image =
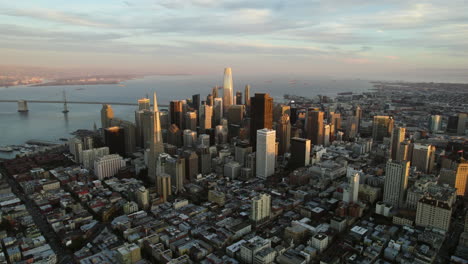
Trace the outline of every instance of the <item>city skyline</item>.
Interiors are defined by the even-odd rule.
[[[351,3],[344,1],[297,1],[290,3],[279,1],[257,1],[253,3],[246,1],[215,1],[203,0],[181,1],[101,1],[97,3],[90,1],[82,1],[64,6],[53,0],[41,2],[41,6],[32,1],[22,1],[14,4],[2,3],[0,32],[5,36],[0,42],[0,52],[4,64],[44,66],[59,68],[89,68],[171,73],[212,74],[228,64],[240,74],[250,74],[254,69],[257,74],[273,73],[325,75],[346,77],[404,79],[413,75],[431,78],[435,75],[456,80],[468,67],[463,57],[468,54],[467,34],[468,8],[463,1],[452,1],[448,3],[440,1],[390,1],[378,2],[363,0]]]

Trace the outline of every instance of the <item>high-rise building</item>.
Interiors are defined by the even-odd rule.
[[[291,126],[290,122],[289,115],[285,113],[280,119],[277,124],[277,130],[276,128],[279,144],[278,151],[278,155],[283,155],[287,152],[288,152],[290,147],[291,131]]]
[[[210,94],[208,94],[206,98],[206,103],[207,105],[214,106],[214,99],[212,95]]]
[[[229,161],[231,162],[227,162],[224,166],[224,177],[227,177],[233,180],[238,178],[240,175],[240,171],[242,166],[237,162],[235,161]]]
[[[468,114],[466,113],[459,113],[458,116],[457,133],[459,135],[465,135],[466,129],[466,125],[468,117]]]
[[[341,114],[339,113],[331,112],[329,116],[329,123],[334,125],[335,129],[337,130],[341,129]]]
[[[191,130],[196,131],[197,129],[197,113],[192,111],[190,111],[185,114],[185,128]]]
[[[121,127],[113,126],[115,127],[109,127],[104,129],[104,139],[105,145],[109,147],[109,150],[111,154],[118,154],[122,156],[124,156],[126,152],[125,149],[125,136],[124,129]]]
[[[258,222],[266,220],[270,218],[271,206],[271,196],[268,194],[261,194],[251,199],[252,200],[251,205],[251,210],[250,219],[256,222]]]
[[[394,160],[396,160],[399,152],[400,145],[404,140],[405,138],[406,128],[402,127],[395,127],[392,131],[391,137],[390,154],[390,158]]]
[[[197,148],[197,152],[199,164],[199,171],[204,175],[205,175],[211,172],[211,154],[208,146],[200,146]]]
[[[432,228],[436,228],[447,232],[449,230],[452,214],[452,209],[453,202],[455,198],[455,190],[452,188],[445,188],[440,186],[438,192],[428,192],[418,201],[417,206],[415,224],[419,226]]]
[[[316,145],[323,145],[324,135],[323,137],[324,127],[324,112],[317,109],[310,109],[307,111],[306,118],[306,130],[307,138],[311,140],[311,144]]]
[[[213,116],[213,120],[214,126],[221,124],[221,120],[223,116],[223,99],[221,98],[214,98],[214,108],[213,112],[214,112]]]
[[[276,143],[275,144],[276,134],[275,130],[268,129],[264,128],[264,129],[257,130],[257,138],[256,142],[257,146],[256,153],[256,175],[258,178],[265,179],[268,177],[273,175],[275,171],[275,167],[276,153],[275,149]]]
[[[164,202],[167,202],[167,198],[172,194],[171,192],[172,188],[171,181],[171,177],[169,174],[165,173],[160,173],[162,174],[157,175],[156,180],[157,191],[160,196]]]
[[[153,128],[152,123],[154,118],[154,114],[153,111],[147,110],[143,110],[142,117],[142,126],[141,126],[143,137],[143,141],[142,139],[143,144],[143,148],[146,149],[150,148],[152,138]]]
[[[183,113],[184,113],[183,109],[183,105],[184,105],[182,101],[171,101],[170,104],[170,120],[171,124],[175,124],[180,129],[184,129],[183,124]]]
[[[93,137],[87,136],[82,138],[83,144],[83,150],[88,150],[93,148],[94,144],[94,142]]]
[[[81,158],[81,154],[83,151],[83,145],[82,141],[78,138],[71,138],[68,140],[69,150],[69,151],[74,157],[75,162],[80,163],[82,162]]]
[[[348,116],[346,122],[346,129],[345,133],[347,138],[349,139],[353,139],[357,136],[358,130],[358,126],[359,120],[357,117],[353,116]]]
[[[229,124],[241,125],[242,122],[244,117],[245,107],[244,105],[241,105],[237,104],[239,105],[232,105],[229,109],[227,115],[227,119]]]
[[[242,92],[240,91],[236,91],[236,105],[242,105]]]
[[[168,130],[168,143],[177,147],[181,147],[182,145],[182,132],[178,127],[176,124],[171,124],[171,125]]]
[[[447,133],[454,133],[454,134],[458,132],[458,127],[459,119],[458,115],[452,115],[448,117],[447,129]]]
[[[199,122],[201,130],[204,131],[208,129],[212,128],[213,111],[213,107],[209,105],[205,104],[203,104],[200,106],[199,115]]]
[[[185,165],[186,174],[185,178],[187,182],[190,182],[197,178],[198,172],[199,174],[198,161],[198,156],[195,151],[192,151],[188,150],[184,152],[184,156],[186,164]]]
[[[135,152],[136,152],[136,128],[135,124],[129,121],[124,120],[117,118],[115,118],[110,121],[110,125],[113,127],[119,127],[123,128],[124,134],[124,138],[125,150],[126,154],[131,154]]]
[[[247,155],[251,153],[252,153],[252,147],[246,142],[241,142],[235,146],[235,161],[236,161],[243,166],[245,164]]]
[[[386,165],[386,173],[384,187],[383,201],[388,204],[396,208],[404,206],[405,194],[407,189],[410,163],[407,161],[397,161],[389,160]]]
[[[428,127],[430,132],[436,132],[441,131],[441,119],[442,119],[440,115],[431,115],[428,122]]]
[[[412,152],[413,144],[409,141],[407,140],[400,143],[399,146],[397,155],[396,160],[400,161],[404,160],[409,161],[411,161]]]
[[[167,162],[166,167],[166,173],[167,173],[172,176],[171,177],[171,182],[173,186],[174,192],[175,193],[177,194],[182,192],[185,191],[184,187],[185,173],[186,175],[185,166],[185,159],[181,157],[170,157],[165,161]]]
[[[343,201],[349,203],[355,203],[358,201],[359,185],[359,181],[360,175],[359,171],[357,171],[351,168],[348,168],[347,171],[348,186],[344,189],[343,194]]]
[[[218,92],[219,88],[220,87],[216,86],[212,88],[212,94],[213,98],[218,98],[219,96]]]
[[[250,144],[254,147],[256,146],[257,130],[264,129],[264,128],[268,129],[272,129],[273,121],[273,98],[269,96],[269,94],[256,93],[254,97],[251,97],[251,106],[250,115],[251,119],[250,124]]]
[[[104,128],[108,128],[110,125],[110,120],[114,118],[114,113],[112,108],[111,105],[107,104],[103,104],[102,106],[101,113],[101,126],[104,130]]]
[[[271,262],[263,262],[263,261],[259,259],[261,251],[266,249],[271,248],[271,241],[268,239],[264,239],[258,236],[256,236],[241,245],[240,244],[239,256],[242,264],[243,263],[247,264],[262,263],[273,263]],[[283,263],[284,262],[279,262],[279,263]]]
[[[232,105],[233,105],[233,85],[232,72],[231,68],[225,68],[224,72],[224,76],[223,95],[223,110],[226,112],[228,108]]]
[[[100,147],[102,148],[98,148],[90,149],[82,151],[81,158],[80,157],[81,162],[83,165],[83,167],[89,170],[93,169],[94,165],[94,161],[99,158],[106,155],[109,155],[109,148],[107,147]]]
[[[358,124],[357,131],[359,132],[362,116],[362,110],[360,106],[358,105],[357,104],[354,108],[354,115],[358,120]]]
[[[218,144],[225,144],[227,143],[228,133],[228,129],[225,127],[221,125],[217,125],[215,129],[215,143]]]
[[[153,118],[151,124],[152,131],[151,136],[151,140],[148,167],[148,176],[151,182],[156,182],[157,170],[156,165],[158,156],[164,152],[164,143],[163,143],[161,127],[159,117],[159,111],[157,101],[156,93],[153,94]]]
[[[142,98],[138,100],[138,109],[139,111],[144,110],[150,110],[150,99],[148,98]]]
[[[198,136],[198,140],[197,144],[202,146],[209,147],[210,147],[211,143],[210,145],[210,135],[206,134],[201,134]]]
[[[278,122],[282,117],[286,113],[289,117],[291,113],[290,107],[289,105],[279,104],[275,104],[273,108],[273,120],[274,122]]]
[[[457,165],[455,170],[451,169],[441,169],[440,171],[439,184],[447,184],[452,187],[456,188],[456,194],[459,196],[463,196],[467,193],[468,173],[468,161],[463,160]]]
[[[184,147],[190,148],[195,146],[193,145],[196,145],[197,139],[197,133],[194,131],[187,129],[183,131],[183,139]]]
[[[424,173],[431,173],[434,166],[435,156],[435,146],[429,145],[430,144],[425,144],[415,143],[413,146],[413,150],[412,154],[411,165],[416,167],[417,169],[418,170]]]
[[[105,178],[111,177],[117,174],[117,173],[121,168],[125,167],[125,162],[122,157],[116,154],[111,154],[113,155],[106,155],[99,158],[95,160],[94,165],[94,172],[96,176],[97,176],[99,180],[103,180]]]
[[[246,106],[247,113],[249,113],[250,107],[250,85],[246,85],[245,87],[244,94],[244,102]]]
[[[143,186],[139,187],[136,192],[136,197],[138,205],[139,205],[140,209],[145,210],[147,210],[149,207],[149,191]]]
[[[302,167],[309,165],[310,161],[311,141],[308,139],[294,137],[294,138],[291,139],[291,156],[289,162],[289,166],[293,169],[299,168]]]
[[[200,94],[194,94],[196,95],[192,95],[192,107],[197,111],[198,111],[201,104],[200,103]]]
[[[335,125],[331,124],[325,124],[324,126],[324,130],[323,134],[324,136],[323,145],[326,147],[330,146],[330,142],[331,128]]]
[[[394,122],[393,118],[389,116],[374,116],[373,119],[372,134],[373,140],[378,142],[382,142],[384,137],[390,137],[391,135],[392,129],[393,131]]]

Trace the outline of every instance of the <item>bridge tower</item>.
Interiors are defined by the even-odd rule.
[[[65,90],[63,90],[63,96],[64,106],[64,110],[61,112],[65,114],[69,112],[67,105],[66,94]]]
[[[27,101],[25,100],[18,100],[18,112],[26,112],[30,111],[28,109]]]

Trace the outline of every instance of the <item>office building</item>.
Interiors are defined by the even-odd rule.
[[[407,161],[395,161],[391,160],[386,163],[386,168],[383,199],[384,203],[388,204],[396,208],[404,206],[405,194],[407,189],[410,163]]]
[[[418,201],[416,213],[416,217],[415,224],[419,226],[431,228],[435,228],[446,232],[449,231],[452,215],[452,206],[455,199],[455,189],[438,186],[437,190],[428,192]]]
[[[151,110],[150,107],[150,99],[148,98],[142,98],[138,100],[138,109],[139,111],[144,110]]]
[[[104,104],[102,105],[101,114],[101,126],[104,130],[104,128],[108,128],[110,125],[110,120],[114,118],[114,113],[112,107],[108,104]]]
[[[388,116],[374,116],[373,118],[372,133],[372,137],[375,142],[382,142],[384,137],[390,137],[393,129],[394,123],[394,121],[392,117]]]
[[[244,91],[244,102],[246,106],[246,110],[248,110],[245,112],[249,113],[250,109],[250,85],[246,85]]]
[[[286,113],[289,117],[291,113],[290,107],[289,105],[279,104],[275,104],[273,108],[273,120],[274,122],[278,122],[282,117]]]
[[[208,201],[218,204],[220,206],[224,206],[226,197],[225,193],[217,190],[209,190],[208,195]]]
[[[125,136],[124,129],[121,127],[113,126],[115,127],[109,127],[104,129],[104,139],[105,145],[109,147],[109,150],[111,154],[118,154],[122,156],[124,156],[126,152],[125,149]]]
[[[197,152],[199,164],[199,170],[204,176],[212,171],[211,166],[212,159],[211,154],[209,148],[209,146],[200,146],[197,148]]]
[[[285,114],[282,115],[277,124],[277,130],[276,128],[279,143],[278,150],[278,155],[283,155],[288,152],[289,152],[291,135],[291,125],[289,115],[285,113]]]
[[[399,152],[399,148],[401,144],[405,139],[406,128],[402,127],[395,127],[392,131],[390,145],[390,157],[391,159],[396,160]]]
[[[223,95],[223,109],[225,113],[232,104],[233,106],[233,85],[232,72],[231,68],[225,68],[224,72],[224,76]]]
[[[315,109],[310,109],[307,111],[306,118],[306,130],[307,138],[311,140],[311,144],[316,145],[323,145],[324,141],[324,112],[314,108]]]
[[[156,165],[158,156],[164,152],[164,143],[163,143],[161,127],[159,117],[159,111],[157,101],[156,92],[153,95],[153,113],[152,117],[153,117],[151,124],[151,139],[148,165],[148,176],[149,180],[153,183],[156,181],[157,171]]]
[[[190,130],[195,131],[197,130],[197,113],[192,111],[190,111],[185,114],[185,128]]]
[[[442,117],[439,115],[431,115],[428,122],[428,127],[430,132],[432,132],[432,133],[441,131],[441,127]]]
[[[251,199],[251,210],[250,219],[256,222],[259,222],[267,220],[270,218],[271,206],[271,196],[268,194],[261,194]]]
[[[221,122],[223,115],[223,99],[221,98],[214,98],[214,102],[213,119],[213,124],[214,126],[222,124],[221,123]]]
[[[177,194],[182,192],[185,191],[184,186],[184,181],[186,172],[185,167],[185,159],[181,157],[170,157],[165,161],[167,162],[166,167],[166,173],[167,173],[172,176],[171,177],[171,182],[175,193]]]
[[[347,203],[354,203],[358,202],[359,186],[360,173],[357,171],[353,169],[348,167],[347,172],[347,176],[348,184],[346,188],[344,188],[343,193],[343,201]]]
[[[244,105],[232,105],[229,109],[227,114],[227,118],[228,122],[231,126],[233,124],[237,125],[241,125],[244,117],[245,107]]]
[[[413,150],[412,154],[411,165],[416,167],[417,169],[418,170],[424,173],[431,173],[433,169],[435,160],[435,146],[430,145],[426,144],[415,143],[414,145],[413,143]]]
[[[408,161],[412,161],[411,160],[413,149],[413,143],[412,143],[408,140],[404,140],[406,141],[401,142],[399,146],[397,155],[396,160],[400,161],[404,160]]]
[[[142,186],[136,190],[136,199],[139,207],[143,210],[147,210],[149,207],[149,191],[143,186]]]
[[[187,182],[190,182],[197,178],[198,174],[199,174],[198,161],[198,156],[195,151],[192,151],[188,150],[184,152],[185,164],[185,178]]]
[[[242,92],[240,91],[236,91],[236,94],[235,99],[236,97],[235,104],[238,105],[242,105]]]
[[[205,104],[203,104],[200,106],[199,115],[199,119],[200,129],[203,131],[212,128],[213,111],[213,107],[209,105]]]
[[[162,198],[163,202],[167,202],[168,197],[172,194],[171,176],[168,174],[164,172],[156,176],[156,181],[157,191],[161,198]]]
[[[246,160],[248,154],[252,153],[252,147],[248,144],[249,143],[244,141],[242,142],[241,142],[235,146],[235,161],[242,165],[242,166],[245,164]]]
[[[459,135],[465,135],[466,131],[466,124],[468,120],[468,114],[466,113],[459,113],[458,116],[457,133]]]
[[[83,145],[82,141],[78,138],[70,138],[68,141],[70,155],[71,153],[74,157],[75,162],[80,163],[82,162],[81,158],[81,154],[83,150]]]
[[[310,164],[310,160],[311,142],[309,139],[295,137],[291,139],[291,156],[288,164],[290,168],[294,169],[306,166]]]
[[[117,173],[121,168],[125,167],[125,162],[122,157],[116,154],[110,154],[112,155],[107,155],[99,158],[95,160],[94,165],[94,172],[98,179],[102,180],[106,178],[111,177],[117,174]]]
[[[183,131],[183,139],[184,147],[189,148],[191,148],[195,146],[197,141],[197,133],[194,131],[187,129]]]
[[[330,124],[333,124],[336,130],[340,130],[342,128],[341,125],[342,118],[340,113],[330,112],[328,120]]]
[[[200,95],[201,94],[194,94],[196,95],[192,95],[192,106],[195,111],[199,111],[199,108],[201,104]]]
[[[467,191],[468,173],[468,161],[464,160],[457,164],[455,169],[447,168],[443,168],[440,170],[439,183],[442,184],[447,184],[452,187],[456,188],[456,195],[461,196],[465,196]]]
[[[257,135],[256,163],[256,176],[262,179],[265,179],[270,176],[274,174],[275,170],[276,152],[275,148],[276,144],[275,140],[276,138],[276,134],[275,130],[268,129],[264,128],[266,129],[261,129],[257,131]]]
[[[81,164],[82,162],[84,168],[90,170],[94,168],[94,161],[99,158],[103,156],[108,155],[110,154],[109,149],[108,147],[103,147],[99,148],[96,148],[82,151],[81,158]]]
[[[227,143],[228,135],[228,129],[225,127],[221,125],[217,125],[215,129],[215,144],[225,144]]]
[[[268,239],[264,239],[258,236],[255,236],[255,237],[249,240],[245,243],[241,244],[240,249],[239,258],[240,256],[241,263],[249,264],[253,264],[258,262],[255,262],[257,253],[258,253],[265,249],[271,248],[271,241]]]
[[[120,127],[122,128],[124,133],[124,137],[125,153],[127,154],[131,154],[135,152],[136,152],[136,125],[131,122],[117,118],[115,118],[110,121],[110,125],[113,127]]]
[[[184,113],[183,109],[184,105],[183,101],[171,101],[170,104],[170,120],[171,124],[175,124],[180,129],[184,129],[183,118],[183,113]]]
[[[357,136],[358,130],[359,120],[357,117],[353,116],[348,116],[346,122],[346,127],[345,134],[348,139],[353,139]]]
[[[250,118],[251,116],[250,125],[250,144],[255,148],[256,146],[257,130],[264,129],[272,129],[273,121],[273,98],[268,95],[270,94],[256,93],[254,97],[251,97],[251,103]]]
[[[326,147],[330,146],[331,138],[330,140],[331,130],[332,129],[334,125],[332,124],[325,124],[324,126],[324,130],[323,134],[324,136],[323,145]]]

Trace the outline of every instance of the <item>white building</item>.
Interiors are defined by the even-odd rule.
[[[275,170],[275,161],[276,157],[275,152],[276,142],[275,144],[276,134],[275,130],[272,130],[264,128],[264,129],[257,130],[256,156],[256,176],[260,178],[265,179],[270,176],[274,174]]]
[[[270,217],[271,209],[271,196],[267,194],[262,194],[258,196],[257,196],[252,199],[251,206],[251,212],[250,217],[252,220],[257,222],[260,221],[268,219]]]
[[[95,160],[94,165],[94,171],[99,180],[110,177],[114,176],[122,167],[125,167],[125,162],[122,157],[116,154],[111,154],[113,155],[107,155],[99,158]]]
[[[262,249],[271,247],[271,241],[268,239],[264,239],[258,236],[257,236],[240,245],[240,258],[243,264],[244,263],[250,264],[254,263],[255,256],[257,252],[261,251]]]
[[[79,163],[81,161],[80,158],[80,153],[81,153],[83,149],[83,145],[82,141],[78,138],[70,138],[68,141],[69,147],[69,151],[74,157],[75,162]]]
[[[320,233],[315,235],[314,235],[311,242],[311,246],[318,250],[319,252],[323,252],[328,246],[329,240],[327,235]]]
[[[94,164],[94,161],[99,158],[106,155],[109,155],[109,148],[107,147],[103,147],[99,148],[95,148],[82,151],[80,160],[84,167],[89,170],[93,168]]]
[[[349,203],[354,203],[358,201],[360,173],[352,168],[348,168],[347,171],[348,186],[344,189],[343,196],[343,201]]]

